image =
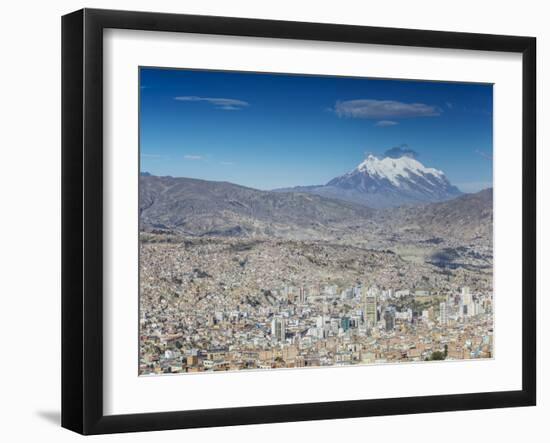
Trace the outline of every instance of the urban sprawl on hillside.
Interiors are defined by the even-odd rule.
[[[342,268],[342,273],[330,271],[330,254],[316,245],[314,257],[270,254],[261,249],[255,252],[254,242],[211,240],[204,243],[182,240],[178,242],[141,242],[140,277],[140,374],[186,373],[208,371],[336,366],[382,363],[491,358],[493,351],[493,297],[490,277],[480,278],[466,274],[459,279],[444,272],[426,276],[426,268],[397,263],[392,274],[392,254],[379,256],[390,261],[382,266],[369,268],[358,260],[352,273],[344,257],[352,252],[344,250],[338,260]],[[290,275],[286,275],[294,261],[311,265],[305,271],[301,265]]]

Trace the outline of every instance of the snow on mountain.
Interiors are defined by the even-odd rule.
[[[443,171],[425,166],[411,155],[403,155],[399,157],[389,157],[379,158],[370,154],[366,159],[350,172],[331,180],[325,185],[294,188],[292,190],[302,192],[306,192],[366,205],[375,208],[391,207],[406,205],[415,205],[448,200],[460,196],[462,192],[450,183]]]
[[[433,176],[439,179],[445,175],[442,171],[432,168],[426,167],[414,158],[407,156],[396,158],[386,157],[381,160],[372,155],[370,155],[352,171],[351,174],[358,172],[374,176],[380,179],[386,178],[394,185],[400,187],[402,180],[411,176],[411,174],[421,174],[427,177]]]

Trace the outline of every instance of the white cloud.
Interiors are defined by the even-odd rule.
[[[384,156],[392,158],[399,158],[405,156],[412,158],[418,158],[418,153],[410,148],[405,144],[393,147],[385,151]]]
[[[388,127],[398,125],[398,122],[389,120],[381,120],[377,122],[376,121],[375,126],[380,127]]]
[[[199,155],[184,155],[184,159],[189,160],[202,160],[203,158],[203,156]]]
[[[234,162],[228,161],[222,161],[221,160],[220,165],[229,166],[234,165]]]
[[[178,101],[193,102],[206,102],[213,105],[216,109],[227,110],[240,110],[250,105],[248,102],[241,100],[229,98],[213,98],[209,97],[189,96],[179,96],[173,98]]]
[[[422,103],[407,103],[391,100],[358,99],[354,100],[340,101],[335,103],[334,111],[338,116],[343,117],[371,119],[411,118],[416,117],[424,117],[439,116],[442,112],[440,108]]]

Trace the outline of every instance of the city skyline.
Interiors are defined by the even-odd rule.
[[[492,85],[338,77],[140,68],[140,169],[153,174],[226,181],[264,190],[293,186],[324,184],[334,177],[349,172],[370,153],[381,158],[393,149],[406,149],[426,166],[443,170],[451,182],[465,192],[474,192],[492,186]]]

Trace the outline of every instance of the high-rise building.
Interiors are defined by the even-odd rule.
[[[463,287],[461,291],[460,301],[459,306],[459,314],[461,318],[472,316],[477,314],[475,304],[475,302],[471,293],[469,287]]]
[[[440,324],[443,325],[447,325],[448,323],[448,304],[445,302],[441,302],[440,305]]]
[[[459,310],[458,314],[460,319],[463,319],[469,315],[468,310],[468,308],[472,301],[472,297],[471,296],[469,287],[462,287],[461,289],[461,293],[459,299]]]
[[[377,320],[377,300],[378,292],[376,288],[371,287],[367,292],[365,297],[364,310],[365,321],[368,327],[372,327],[376,326]]]
[[[395,326],[395,309],[391,307],[387,307],[384,312],[384,316],[385,326],[386,331],[393,331],[393,330]]]
[[[472,295],[470,292],[470,288],[468,287],[463,287],[461,291],[461,302],[464,307],[465,307],[464,312],[464,313],[468,315],[468,310],[473,301],[472,299]]]
[[[346,316],[343,316],[341,319],[341,327],[344,331],[345,332],[349,330],[350,328],[350,318]]]
[[[338,333],[338,331],[341,325],[341,321],[340,319],[336,317],[331,317],[329,323],[329,329],[334,333]]]
[[[299,303],[304,304],[306,303],[307,299],[306,291],[304,287],[300,287],[299,294]]]
[[[325,323],[325,319],[323,315],[321,315],[317,317],[316,322],[316,327],[319,328],[324,328]]]
[[[272,340],[277,341],[285,341],[286,335],[286,319],[279,317],[273,317],[271,324],[271,334]]]
[[[466,305],[470,304],[472,300],[472,296],[470,292],[470,288],[468,287],[462,287],[461,292],[461,298],[464,305]]]

